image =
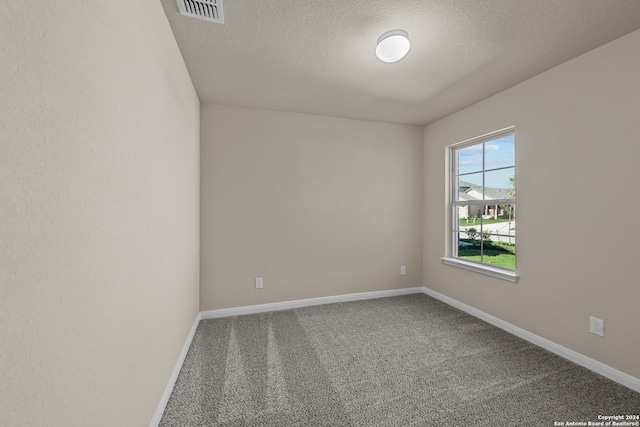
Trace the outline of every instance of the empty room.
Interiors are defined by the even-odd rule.
[[[0,426],[640,426],[640,295],[636,224],[640,200],[635,194],[640,148],[640,0],[326,0],[239,0],[39,1],[3,2],[0,20]]]

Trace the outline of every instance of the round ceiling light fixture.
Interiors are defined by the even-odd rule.
[[[395,30],[387,31],[378,38],[376,50],[376,55],[382,62],[389,63],[393,63],[402,59],[410,51],[410,43],[407,32],[396,28]]]

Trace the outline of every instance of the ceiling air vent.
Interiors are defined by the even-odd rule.
[[[193,17],[207,21],[224,24],[224,19],[222,7],[222,0],[176,0],[181,14],[187,16]]]

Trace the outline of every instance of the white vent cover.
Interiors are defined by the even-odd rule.
[[[222,7],[222,0],[176,0],[181,14],[187,16],[193,17],[207,21],[224,24],[224,17]]]

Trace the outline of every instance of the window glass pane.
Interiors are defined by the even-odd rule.
[[[510,232],[515,235],[515,229],[516,213],[517,211],[515,203],[514,205],[509,205],[504,207],[505,211],[505,218],[512,222],[510,226]]]
[[[491,240],[495,242],[510,243],[515,243],[515,221],[513,220],[509,221],[509,219],[505,217],[500,217],[497,219],[483,219],[483,232],[491,234]]]
[[[480,225],[480,219],[482,218],[484,211],[484,206],[480,205],[469,205],[468,208],[468,217],[470,220],[470,225],[479,227]]]
[[[489,233],[483,233],[482,249],[483,255],[482,262],[488,264],[508,269],[515,270],[515,244],[511,244],[504,242],[505,238],[504,237]]]
[[[483,145],[482,143],[456,150],[457,156],[457,161],[458,169],[457,174],[462,174],[483,171]]]
[[[454,252],[458,257],[461,249],[465,249],[466,245],[464,238],[465,238],[463,233],[454,233],[454,246],[455,244]]]
[[[515,166],[515,134],[511,134],[485,143],[485,170]]]
[[[495,204],[488,204],[482,207],[482,217],[485,224],[493,223],[497,221],[503,221],[506,214],[506,210],[505,210],[503,205]]]
[[[457,206],[458,216],[458,226],[462,229],[469,227],[480,227],[481,216],[482,207],[477,205],[467,205],[463,206]]]
[[[466,211],[466,206],[454,206],[453,209],[452,225],[452,229],[454,236],[455,239],[458,239],[458,233],[455,232],[459,230],[459,225],[462,221],[463,224],[465,220],[461,220],[461,212],[463,215]],[[456,244],[454,241],[454,245]]]
[[[513,198],[515,188],[514,187],[515,168],[507,168],[498,170],[485,172],[485,200]]]
[[[482,186],[483,178],[483,173],[475,173],[473,174],[465,175],[458,177],[458,190],[456,193],[456,200],[468,201],[473,200],[482,200],[483,196],[483,190]]]
[[[468,232],[462,232],[458,233],[458,257],[472,261],[481,262],[481,250],[480,241],[472,238],[477,237],[478,233],[472,230],[468,230]]]

